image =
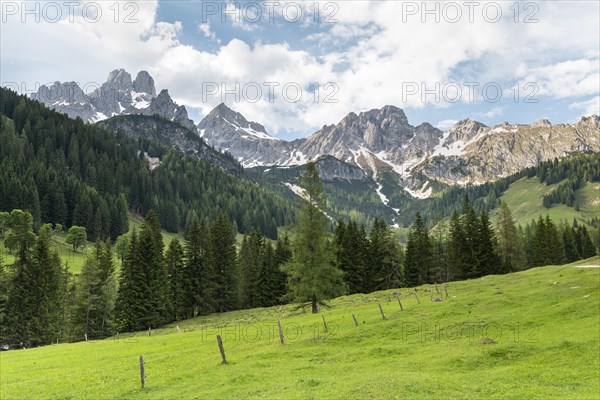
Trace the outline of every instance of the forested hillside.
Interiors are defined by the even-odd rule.
[[[187,231],[195,216],[213,221],[220,212],[224,212],[235,224],[237,230],[243,233],[255,228],[272,238],[276,237],[277,227],[287,225],[295,220],[297,212],[293,204],[255,184],[228,173],[201,159],[180,154],[174,149],[154,141],[143,139],[134,140],[123,135],[116,135],[100,127],[83,123],[80,119],[74,120],[46,108],[42,104],[0,88],[0,211],[23,209],[31,212],[36,230],[43,223],[59,224],[67,228],[73,225],[85,226],[90,240],[109,237],[115,239],[127,230],[127,210],[143,216],[149,210],[155,210],[163,228],[170,232]],[[160,166],[151,171],[146,159],[148,151],[161,156]]]

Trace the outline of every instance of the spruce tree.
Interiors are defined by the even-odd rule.
[[[83,340],[84,334],[91,339],[101,339],[110,335],[113,331],[115,298],[116,294],[116,281],[110,243],[104,244],[98,240],[93,251],[89,253],[77,281],[76,300],[72,318],[76,335],[79,340]]]
[[[481,276],[491,274],[507,273],[508,271],[501,268],[501,263],[495,249],[497,246],[495,234],[491,226],[488,215],[483,209],[480,215],[478,235],[476,239],[477,249],[477,259],[480,266]]]
[[[450,219],[448,247],[448,263],[449,275],[448,279],[449,281],[462,279],[464,276],[463,271],[465,270],[464,263],[464,256],[463,252],[466,246],[458,212],[454,210]]]
[[[483,271],[478,258],[478,237],[481,231],[480,225],[480,221],[477,217],[467,194],[464,198],[463,211],[461,218],[461,230],[463,234],[462,262],[462,276],[465,278],[473,278],[481,276]]]
[[[498,252],[501,263],[501,272],[510,272],[522,270],[526,268],[526,258],[524,245],[522,239],[519,234],[510,210],[506,202],[501,202],[498,218],[496,225],[496,231],[498,235]]]
[[[150,294],[145,271],[143,270],[137,231],[134,229],[130,235],[128,248],[121,266],[117,299],[116,306],[117,320],[121,329],[127,331],[131,331],[147,329],[146,321],[142,319],[150,312],[150,306],[149,302]]]
[[[56,340],[61,333],[61,321],[62,301],[64,294],[64,277],[58,254],[50,248],[50,236],[51,228],[48,224],[41,227],[39,235],[36,239],[32,231],[33,219],[30,214],[19,210],[11,212],[9,226],[11,230],[7,239],[15,240],[16,258],[13,267],[15,271],[10,285],[10,289],[6,303],[6,314],[3,323],[6,343],[13,348],[32,347],[48,344]]]
[[[186,309],[186,313],[190,318],[200,314],[210,314],[215,308],[213,282],[214,282],[212,266],[208,259],[208,231],[205,223],[195,219],[191,225],[186,245],[187,279],[188,287],[186,291],[187,304]]]
[[[560,227],[562,241],[565,251],[566,261],[570,263],[579,260],[581,257],[577,247],[577,244],[575,240],[576,233],[575,233],[573,228],[566,223],[562,223]]]
[[[186,312],[186,288],[188,287],[187,278],[188,276],[184,260],[184,250],[178,239],[176,238],[171,241],[165,255],[165,260],[169,274],[169,281],[171,301],[173,309],[172,320],[177,320],[184,319],[188,316]]]
[[[427,228],[425,226],[421,215],[417,212],[415,220],[409,232],[405,258],[404,263],[404,275],[406,285],[410,287],[417,286],[423,283],[434,283],[430,273],[432,260],[432,247]]]
[[[208,257],[213,273],[214,297],[215,311],[222,312],[229,311],[237,308],[237,291],[235,278],[236,262],[235,231],[233,231],[232,226],[225,214],[221,213],[213,223],[210,230],[209,237]]]
[[[282,268],[288,276],[289,299],[299,303],[309,302],[313,313],[318,312],[318,304],[325,304],[326,300],[344,293],[343,272],[335,266],[335,256],[328,235],[329,222],[320,209],[324,205],[323,185],[319,177],[315,164],[311,162],[306,165],[306,169],[301,178],[301,185],[305,191],[307,203],[300,216],[293,241],[293,258]]]

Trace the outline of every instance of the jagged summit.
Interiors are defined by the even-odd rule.
[[[41,86],[38,91],[30,96],[35,99],[44,103],[51,108],[64,113],[74,118],[79,117],[88,122],[97,122],[116,115],[137,114],[152,115],[156,114],[182,125],[189,129],[195,129],[194,122],[189,119],[187,111],[184,106],[177,105],[169,95],[168,90],[164,89],[157,96],[154,80],[147,71],[141,70],[132,82],[131,76],[124,68],[114,70],[109,73],[106,81],[98,88],[88,95],[74,82],[61,83],[57,82],[50,86]]]

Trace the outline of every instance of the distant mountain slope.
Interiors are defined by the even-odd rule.
[[[240,172],[241,166],[231,156],[220,152],[209,146],[193,131],[159,116],[131,115],[120,115],[100,122],[97,124],[116,132],[123,132],[128,136],[137,139],[155,140],[163,144],[174,148],[181,153],[190,155],[209,162],[225,170],[233,172]]]
[[[194,217],[213,221],[220,213],[225,213],[236,225],[239,232],[245,233],[255,228],[272,238],[276,237],[278,227],[287,226],[295,221],[298,209],[297,204],[237,174],[228,173],[199,157],[200,152],[235,166],[235,161],[209,148],[192,131],[156,117],[121,117],[108,123],[118,125],[122,130],[131,129],[130,134],[116,134],[102,126],[87,124],[51,110],[40,103],[0,87],[0,206],[0,211],[23,209],[32,213],[36,227],[43,223],[57,223],[66,228],[75,225],[86,227],[90,240],[109,236],[114,240],[126,230],[127,210],[143,216],[150,210],[157,211],[161,225],[169,232],[184,232]],[[174,146],[189,146],[192,155],[182,155]],[[137,132],[140,120],[145,129]]]

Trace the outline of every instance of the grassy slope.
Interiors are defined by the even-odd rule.
[[[600,210],[600,183],[587,183],[575,193],[577,201],[580,205],[580,211],[576,211],[574,207],[569,207],[563,204],[559,204],[555,205],[549,209],[544,208],[542,204],[542,199],[543,195],[550,192],[556,188],[558,184],[547,186],[543,183],[541,183],[535,178],[524,178],[512,184],[506,192],[501,196],[501,200],[507,202],[517,222],[524,225],[533,219],[537,219],[540,214],[544,215],[549,214],[552,220],[556,222],[562,220],[566,220],[570,222],[575,218],[580,222],[587,222],[588,219],[598,215]]]
[[[332,308],[323,311],[329,326],[329,333],[323,332],[320,315],[305,314],[288,306],[228,313],[179,322],[180,333],[174,325],[146,334],[83,343],[54,345],[42,348],[1,353],[0,398],[241,398],[254,397],[277,398],[557,398],[598,398],[600,391],[600,313],[600,268],[576,268],[570,266],[538,268],[519,273],[451,283],[448,288],[450,298],[438,303],[429,301],[428,286],[419,287],[421,304],[403,288],[404,313],[400,311],[396,301],[388,302],[388,292],[342,297],[332,301]],[[141,353],[146,358],[147,387],[142,390],[139,386],[138,357]],[[220,331],[230,364],[221,366],[215,336]],[[283,346],[278,343],[276,323],[280,317],[288,340]],[[379,301],[388,319],[382,320],[377,305]],[[600,264],[597,257],[578,264]],[[355,327],[350,316],[355,313],[361,326]],[[481,344],[483,337],[494,339],[494,344]]]

